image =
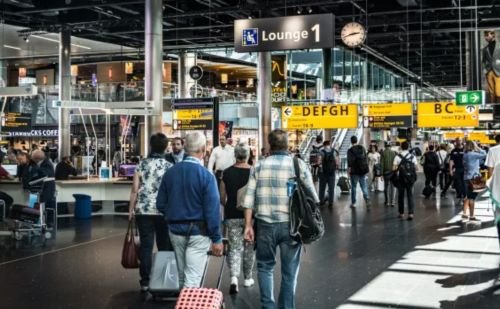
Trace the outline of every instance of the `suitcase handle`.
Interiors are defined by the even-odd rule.
[[[221,282],[227,254],[228,241],[227,239],[223,239],[224,248],[223,250],[222,261],[217,281],[216,289],[220,289]],[[207,262],[201,284],[203,287],[204,283],[208,266],[208,260]],[[207,252],[208,257],[209,256],[214,256],[212,251],[211,250]]]

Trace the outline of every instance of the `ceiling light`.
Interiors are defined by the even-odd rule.
[[[59,40],[45,37],[36,35],[31,35],[32,37],[49,41],[57,43],[59,43]],[[93,49],[90,47],[81,45],[73,43],[71,45],[74,47],[85,49]]]
[[[22,50],[20,49],[22,48],[13,46],[5,44],[4,44],[3,47],[17,50]]]
[[[87,49],[89,50],[93,48],[90,47],[77,44],[73,44],[73,42],[71,45],[78,48]]]
[[[312,12],[312,8],[310,7],[308,7],[307,10],[310,15]]]
[[[297,14],[301,14],[302,13],[302,9],[303,8],[299,7],[297,9]]]

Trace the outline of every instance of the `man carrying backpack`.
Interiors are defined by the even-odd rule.
[[[349,149],[347,153],[348,165],[348,172],[350,176],[352,185],[351,192],[351,208],[355,208],[357,191],[356,190],[358,181],[359,182],[367,208],[370,209],[370,202],[368,193],[367,180],[367,175],[369,171],[367,155],[366,149],[362,145],[358,145],[358,140],[356,136],[351,136],[351,142],[352,146]]]
[[[413,186],[417,179],[416,170],[417,160],[415,156],[409,152],[409,143],[405,140],[401,145],[402,152],[394,158],[393,167],[394,172],[398,174],[398,198],[399,214],[398,218],[402,219],[404,215],[404,202],[405,194],[406,192],[408,207],[408,215],[407,220],[413,220],[414,214],[414,207]]]
[[[335,173],[339,164],[339,152],[335,149],[331,148],[330,141],[326,140],[323,144],[323,148],[321,151],[321,171],[319,177],[319,199],[322,204],[325,200],[325,193],[326,187],[328,184],[328,207],[333,208],[334,193],[335,187]]]

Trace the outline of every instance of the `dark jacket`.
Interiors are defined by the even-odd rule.
[[[366,149],[361,145],[354,145],[347,151],[348,166],[351,170],[351,175],[366,175],[368,172],[368,162]]]
[[[170,163],[174,165],[176,164],[175,159],[172,152],[165,154],[165,159]],[[182,161],[187,157],[187,153],[185,151],[182,159]]]
[[[77,175],[77,171],[74,167],[67,163],[63,161],[59,163],[58,163],[55,170],[55,179],[58,180],[68,180],[70,175],[76,176]]]
[[[393,165],[394,159],[396,156],[396,152],[391,149],[389,148],[391,147],[386,147],[382,153],[381,154],[381,169],[383,174],[388,174],[392,172],[393,170]]]
[[[440,168],[440,164],[438,155],[434,151],[430,151],[424,154],[424,165],[423,165],[425,174],[426,173],[431,173],[438,172]]]

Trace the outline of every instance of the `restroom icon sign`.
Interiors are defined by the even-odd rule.
[[[248,29],[243,29],[242,38],[242,45],[245,46],[257,46],[259,41],[258,38],[258,28],[246,28]]]

